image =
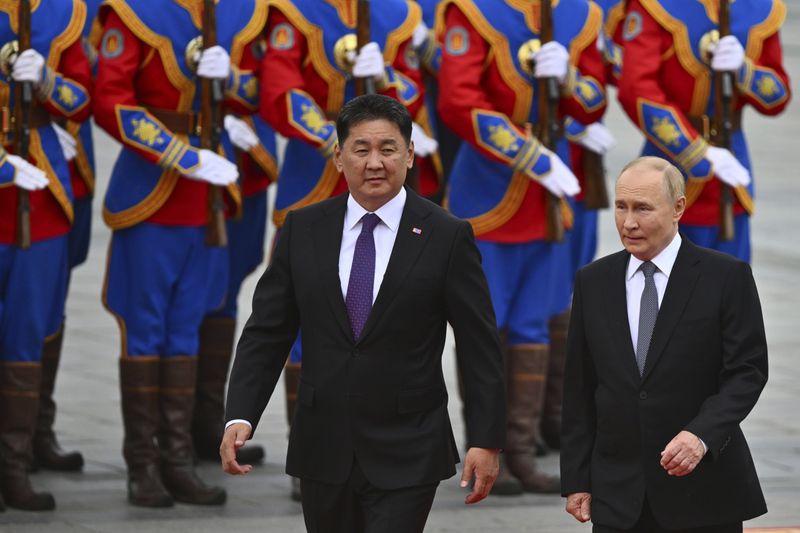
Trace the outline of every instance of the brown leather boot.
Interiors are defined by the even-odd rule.
[[[292,362],[287,360],[284,369],[284,379],[286,402],[286,413],[288,426],[291,427],[296,407],[299,384],[301,364]],[[291,477],[291,481],[290,496],[293,501],[301,502],[301,484],[298,478]]]
[[[59,471],[80,471],[85,463],[82,454],[76,451],[68,452],[62,450],[56,438],[53,428],[56,412],[56,406],[53,397],[56,376],[60,360],[64,329],[63,324],[54,336],[45,340],[43,348],[41,365],[42,369],[39,409],[36,429],[33,442],[33,455],[35,467]]]
[[[564,372],[566,356],[566,347],[569,324],[570,310],[551,318],[549,325],[550,337],[550,355],[548,365],[545,396],[541,427],[541,433],[544,440],[551,449],[560,449],[560,442],[562,407],[564,384]]]
[[[197,475],[194,467],[191,428],[197,373],[197,358],[190,356],[172,356],[160,359],[160,368],[158,443],[161,475],[165,486],[174,499],[179,502],[200,505],[223,505],[226,500],[226,491],[220,487],[206,485]]]
[[[159,469],[159,457],[155,442],[157,432],[159,413],[158,407],[160,358],[156,356],[121,357],[120,364],[121,405],[125,432],[123,446],[123,453],[128,469],[128,499],[131,504],[144,507],[169,507],[174,505],[174,500],[164,486]]]
[[[546,493],[560,493],[559,478],[540,473],[536,465],[535,452],[537,431],[539,426],[544,396],[545,380],[548,363],[548,346],[543,344],[531,344],[508,347],[508,380],[507,384],[508,404],[508,427],[506,447],[506,460],[511,474],[522,482],[525,492]]]
[[[194,412],[192,424],[192,436],[195,453],[198,459],[220,462],[219,449],[224,430],[224,401],[225,389],[233,347],[236,325],[235,319],[226,317],[206,317],[201,325]],[[257,464],[263,461],[265,454],[263,447],[249,443],[237,451],[237,461],[242,464]]]
[[[28,470],[32,457],[32,442],[36,426],[41,378],[41,364],[32,362],[1,362],[0,367],[0,489],[7,505],[14,508],[31,511],[52,510],[56,507],[52,494],[34,492],[28,476]]]

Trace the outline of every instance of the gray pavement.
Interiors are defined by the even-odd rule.
[[[181,505],[165,510],[139,509],[126,504],[125,468],[121,453],[122,431],[117,380],[119,333],[116,323],[100,303],[109,231],[101,222],[101,200],[118,146],[101,132],[96,132],[99,173],[92,246],[87,263],[75,270],[68,304],[65,346],[56,392],[59,407],[56,428],[65,449],[80,449],[88,460],[84,472],[79,474],[41,473],[34,476],[35,486],[54,492],[58,510],[48,513],[32,513],[10,510],[0,515],[0,533],[65,532],[241,532],[262,531],[291,533],[304,531],[300,506],[288,499],[288,479],[283,472],[287,431],[284,414],[284,395],[280,384],[267,408],[255,440],[267,448],[267,461],[248,476],[235,478],[224,475],[217,464],[204,464],[200,469],[204,479],[226,486],[230,500],[223,508],[205,508]],[[796,102],[778,119],[763,118],[748,109],[745,120],[758,186],[758,211],[753,221],[754,270],[761,295],[770,347],[770,380],[757,407],[744,423],[771,512],[749,523],[747,527],[800,527],[800,417],[798,408],[800,365],[794,364],[800,342],[800,283],[796,280],[800,267],[800,187],[798,183],[800,112]],[[492,497],[476,506],[466,507],[456,478],[442,482],[426,532],[590,532],[590,526],[578,524],[564,512],[562,498],[555,496]],[[609,175],[614,177],[626,162],[637,155],[641,138],[613,101],[607,121],[620,142],[607,159]],[[783,39],[788,71],[794,74],[794,95],[800,94],[800,1],[789,0],[789,17]],[[456,392],[451,341],[447,344],[443,364],[451,395],[449,406],[457,438],[461,438],[460,404]],[[601,218],[600,256],[620,248],[608,211]],[[241,322],[248,315],[256,276],[250,276],[240,295]],[[543,468],[554,474],[559,469],[556,455],[542,459]]]

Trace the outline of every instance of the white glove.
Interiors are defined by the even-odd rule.
[[[30,191],[40,190],[48,186],[49,182],[45,172],[18,156],[11,154],[7,154],[7,161],[16,168],[16,172],[14,178],[14,184],[18,187]]]
[[[224,119],[224,126],[228,134],[233,145],[242,150],[248,151],[258,145],[260,141],[253,129],[244,121],[231,115],[226,115]]]
[[[745,57],[745,52],[742,45],[735,36],[729,35],[722,38],[717,42],[712,45],[709,49],[713,54],[711,66],[714,71],[738,71],[744,63]]]
[[[51,123],[56,133],[58,141],[64,156],[67,161],[73,160],[77,155],[77,141],[70,133],[56,123]]]
[[[429,37],[430,31],[424,22],[420,22],[416,27],[413,32],[412,37],[412,45],[415,49],[419,49],[425,42]]]
[[[217,45],[204,50],[201,54],[198,63],[197,72],[197,76],[212,79],[219,79],[226,80],[230,73],[230,57],[226,50],[221,46]]]
[[[603,155],[616,145],[616,140],[610,130],[601,123],[597,122],[591,124],[586,127],[585,134],[577,141],[584,147],[593,152]]]
[[[749,185],[751,181],[751,177],[749,172],[736,158],[729,150],[717,147],[709,146],[705,154],[705,158],[712,164],[714,174],[723,182],[732,187],[745,186]]]
[[[438,142],[434,139],[428,136],[421,126],[417,123],[413,121],[412,126],[411,142],[413,142],[415,154],[424,157],[434,153],[438,148]]]
[[[551,171],[538,182],[557,197],[572,196],[580,192],[580,186],[578,180],[571,170],[566,166],[558,156],[554,153],[548,151],[544,152],[550,157],[551,167]]]
[[[12,70],[12,76],[15,81],[22,82],[30,82],[37,83],[41,82],[43,71],[45,64],[45,58],[34,49],[27,49],[18,56],[13,65]]]
[[[531,56],[535,63],[534,75],[536,78],[551,77],[556,77],[561,84],[565,81],[568,70],[568,64],[569,54],[565,47],[556,41],[551,41],[546,43],[536,52]]]
[[[371,42],[363,46],[355,59],[352,73],[354,77],[365,78],[372,77],[379,80],[384,76],[384,59],[379,45],[375,42]]]
[[[238,179],[238,170],[235,164],[207,149],[199,149],[199,163],[187,176],[194,179],[207,182],[213,185],[224,186],[234,182]]]

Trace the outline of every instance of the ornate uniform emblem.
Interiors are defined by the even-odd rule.
[[[633,39],[641,33],[643,24],[642,14],[636,11],[632,11],[626,16],[623,27],[623,40],[629,41]]]
[[[157,125],[150,121],[143,118],[141,119],[132,119],[131,122],[134,128],[132,132],[132,136],[139,140],[141,143],[151,147],[164,142],[164,139],[161,135],[162,130]]]
[[[304,104],[301,108],[302,112],[301,116],[301,120],[309,130],[317,134],[322,133],[328,122],[315,106]]]
[[[295,41],[295,30],[290,24],[282,23],[275,26],[271,32],[269,44],[272,48],[279,50],[288,50],[294,47]]]
[[[111,28],[104,35],[101,44],[101,55],[107,59],[114,59],[120,56],[124,50],[124,36],[117,28]]]
[[[78,102],[78,97],[69,85],[63,84],[58,87],[58,95],[57,97],[60,103],[69,108],[73,107]]]
[[[768,76],[764,76],[759,78],[756,84],[757,92],[765,99],[770,99],[781,91],[776,82],[774,78]]]
[[[453,26],[447,33],[445,37],[445,49],[448,54],[455,56],[460,56],[466,54],[469,50],[470,45],[468,32],[463,26]]]
[[[339,38],[335,44],[333,53],[336,64],[341,70],[348,73],[352,71],[353,64],[350,58],[356,54],[357,48],[357,35],[350,33]]]
[[[679,147],[680,143],[681,133],[669,117],[665,117],[661,118],[657,117],[653,117],[652,124],[652,130],[655,136],[665,145]]]
[[[507,154],[515,153],[519,149],[519,145],[517,142],[517,137],[506,127],[502,125],[493,125],[488,128],[490,133],[489,140],[497,149]]]

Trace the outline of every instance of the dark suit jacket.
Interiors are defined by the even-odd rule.
[[[561,469],[563,493],[591,492],[593,522],[621,529],[631,528],[639,517],[646,494],[656,520],[665,528],[685,528],[741,521],[766,513],[766,506],[748,447],[739,425],[754,406],[767,380],[767,348],[759,299],[749,265],[727,255],[697,247],[684,238],[663,297],[642,378],[637,369],[627,316],[625,276],[629,255],[625,250],[594,262],[577,272],[569,336],[564,398]],[[692,474],[682,477],[669,476],[659,463],[661,450],[683,429],[692,432],[707,444],[709,451]]]
[[[296,413],[291,428],[286,470],[289,475],[333,484],[342,483],[348,478],[354,456],[371,484],[386,490],[437,482],[453,475],[458,456],[447,411],[447,395],[441,365],[447,322],[452,325],[459,348],[459,365],[466,392],[466,411],[469,446],[502,448],[505,436],[505,399],[502,355],[487,286],[470,225],[408,190],[407,200],[382,285],[360,339],[353,340],[337,270],[347,194],[290,213],[280,235],[270,265],[258,283],[253,300],[253,311],[239,342],[228,393],[227,419],[246,419],[256,425],[278,379],[299,326],[302,330],[303,358]]]

